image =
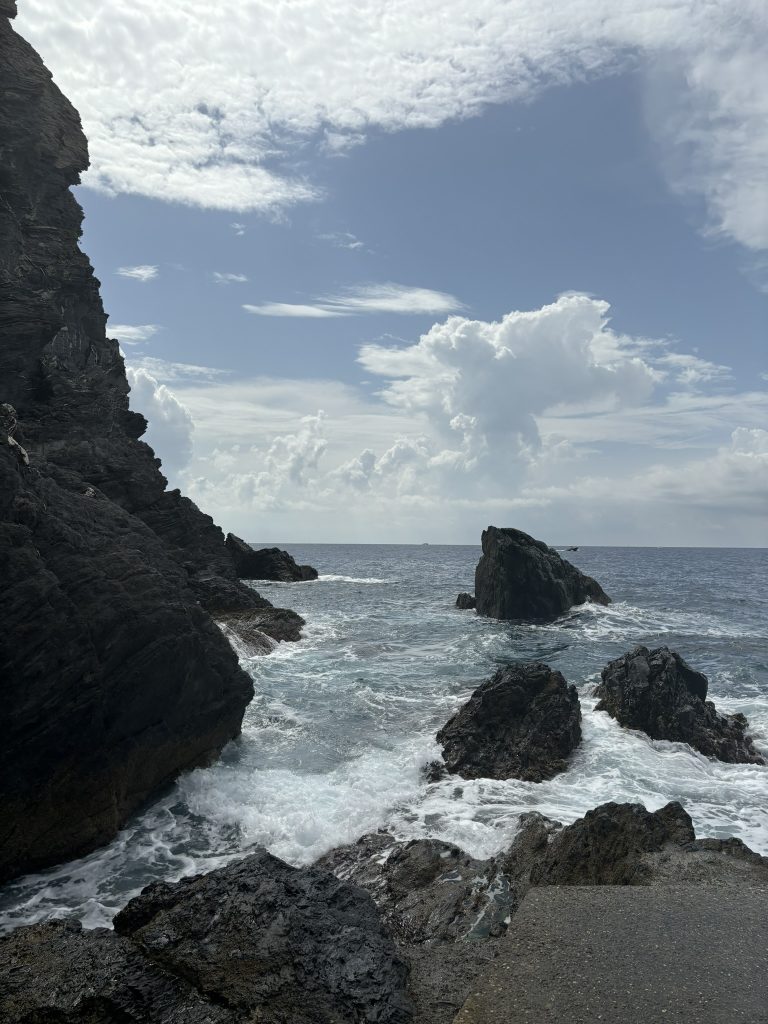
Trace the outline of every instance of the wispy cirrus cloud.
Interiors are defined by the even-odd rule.
[[[244,274],[236,273],[218,272],[214,271],[213,276],[215,283],[222,285],[226,285],[238,283],[245,283],[248,281],[248,277]]]
[[[128,266],[119,267],[115,273],[119,276],[145,283],[156,278],[159,273],[159,266],[145,264],[144,265]]]
[[[389,313],[407,315],[444,314],[458,311],[464,308],[460,300],[451,294],[430,289],[401,285],[392,283],[360,285],[340,294],[318,298],[313,303],[301,304],[269,302],[256,305],[246,304],[242,307],[248,312],[258,316],[320,318]]]
[[[161,328],[157,325],[153,324],[135,325],[126,325],[117,324],[113,325],[109,325],[107,333],[111,337],[116,338],[122,345],[137,345],[148,341],[157,334]]]

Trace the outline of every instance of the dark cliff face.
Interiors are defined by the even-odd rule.
[[[181,770],[206,762],[237,734],[253,687],[223,635],[204,609],[258,609],[267,632],[272,606],[238,581],[220,529],[177,491],[169,492],[152,449],[139,440],[147,422],[128,408],[128,385],[117,343],[106,336],[106,318],[90,263],[78,247],[83,213],[69,190],[89,161],[78,114],[56,87],[38,55],[9,25],[16,5],[0,0],[0,365],[0,672],[0,880],[79,854],[112,837],[130,813]]]

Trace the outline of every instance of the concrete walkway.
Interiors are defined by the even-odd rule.
[[[658,1024],[768,1024],[768,888],[699,886],[640,887],[563,887],[532,888],[514,919],[499,956],[478,980],[454,1024],[582,1024]]]

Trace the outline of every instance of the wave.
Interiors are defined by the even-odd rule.
[[[318,582],[338,582],[362,584],[379,584],[394,583],[398,582],[397,580],[368,577],[354,577],[337,574],[320,574]]]

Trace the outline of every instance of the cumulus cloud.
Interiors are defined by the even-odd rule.
[[[116,274],[123,277],[139,281],[144,283],[157,277],[159,270],[158,266],[154,265],[138,265],[136,266],[125,266],[117,269]]]
[[[130,389],[130,405],[133,410],[142,413],[148,420],[148,429],[144,439],[151,445],[162,462],[166,474],[174,475],[188,465],[192,457],[192,437],[194,426],[191,413],[164,384],[160,384],[145,368],[128,366],[126,370]]]
[[[230,379],[205,368],[149,363],[195,418],[195,455],[186,479],[193,495],[237,533],[258,513],[264,537],[313,535],[314,539],[469,540],[489,521],[498,520],[556,540],[576,536],[595,543],[722,543],[730,528],[730,543],[768,542],[763,512],[767,500],[768,391],[735,392],[724,368],[675,349],[673,343],[625,336],[611,329],[606,301],[571,293],[540,309],[513,312],[493,323],[452,315],[412,342],[364,346],[359,355],[367,371],[382,382],[377,395],[329,380]]]
[[[125,325],[116,324],[108,326],[108,334],[118,340],[121,345],[136,345],[141,344],[151,339],[160,330],[159,326],[154,324],[134,325]]]
[[[76,11],[53,0],[25,0],[17,25],[42,53],[61,86],[81,112],[91,144],[92,167],[83,180],[91,187],[232,210],[266,210],[317,197],[318,189],[287,170],[295,145],[314,139],[325,152],[344,153],[372,129],[435,127],[449,119],[477,115],[487,104],[526,99],[543,88],[615,71],[623,62],[644,63],[651,87],[649,122],[659,134],[674,186],[705,196],[714,227],[754,249],[768,244],[768,211],[764,199],[764,171],[768,149],[768,93],[764,55],[768,31],[763,0],[694,3],[684,0],[577,0],[561,6],[531,0],[423,0],[305,0],[301,3],[246,4],[221,0],[213,17],[208,0],[168,0],[160,6],[150,0],[80,0]]]
[[[249,313],[261,316],[319,318],[382,313],[409,314],[436,314],[454,311],[462,308],[462,304],[455,296],[434,290],[391,283],[360,285],[337,295],[320,298],[310,304],[298,304],[271,302],[256,305],[246,304],[242,307]]]

